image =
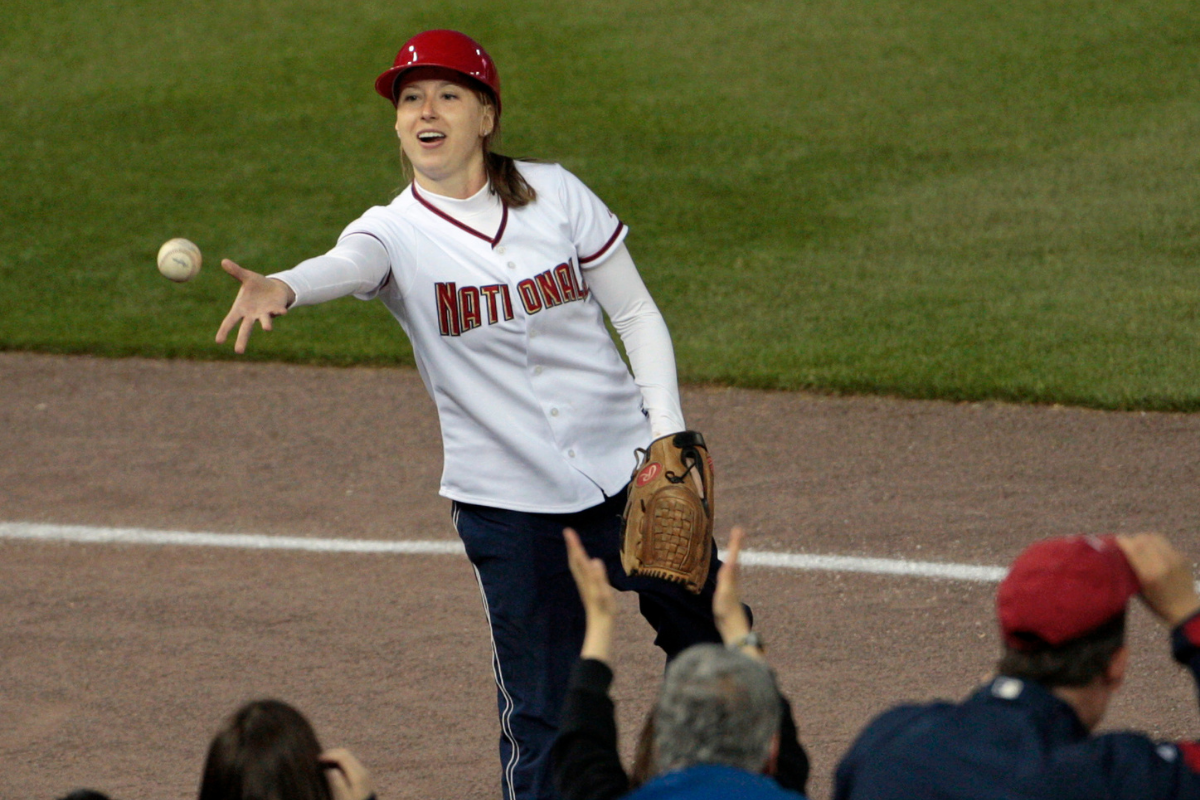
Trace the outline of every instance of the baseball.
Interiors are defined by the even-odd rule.
[[[173,281],[182,283],[191,280],[200,270],[202,259],[200,249],[192,242],[183,238],[173,238],[162,245],[158,253],[157,260],[158,269],[164,276]]]

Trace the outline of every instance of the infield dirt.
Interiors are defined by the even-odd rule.
[[[325,744],[349,746],[373,769],[382,798],[497,797],[496,724],[486,623],[465,557],[346,555],[195,548],[0,542],[0,797],[55,797],[77,786],[92,786],[124,799],[194,797],[207,740],[225,715],[245,699],[268,694],[291,701],[311,716]],[[373,539],[454,540],[447,502],[436,496],[442,456],[434,408],[414,371],[58,357],[0,353],[0,521]],[[1200,556],[1200,415],[1121,413],[995,404],[956,404],[685,387],[683,408],[691,426],[705,433],[717,464],[719,530],[745,525],[751,549],[1004,565],[1031,539],[1061,533],[1160,530],[1172,536],[1193,560]],[[745,589],[814,763],[811,796],[827,796],[830,773],[853,735],[871,716],[897,701],[961,696],[990,671],[997,649],[988,583],[751,568]],[[1108,722],[1170,738],[1200,733],[1194,688],[1169,659],[1164,635],[1141,610],[1133,615],[1134,671]],[[627,746],[656,687],[661,661],[631,598],[624,598],[615,693]]]

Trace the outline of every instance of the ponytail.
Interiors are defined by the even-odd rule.
[[[528,183],[518,170],[515,159],[511,157],[488,151],[485,144],[485,169],[491,185],[491,191],[497,195],[505,205],[511,208],[520,208],[536,200],[536,191]]]

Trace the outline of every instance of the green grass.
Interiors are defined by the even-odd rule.
[[[1200,6],[1183,0],[1025,2],[860,0],[463,2],[444,12],[365,0],[335,4],[304,0],[238,2],[16,0],[0,9],[0,181],[0,349],[197,358],[233,357],[211,341],[235,288],[215,263],[224,255],[260,272],[281,269],[329,248],[344,225],[401,187],[389,109],[370,87],[406,35],[429,26],[459,27],[482,39],[500,65],[504,87],[506,152],[560,161],[587,181],[631,226],[630,248],[673,331],[682,379],[760,387],[1067,403],[1112,408],[1200,410],[1200,180]],[[343,300],[290,314],[252,342],[251,358],[339,363],[412,364],[408,343],[380,304]],[[206,268],[190,285],[170,285],[152,267],[157,246],[172,235],[192,238],[206,252]]]

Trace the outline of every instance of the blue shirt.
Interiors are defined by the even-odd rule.
[[[760,800],[802,800],[802,795],[781,788],[776,781],[769,777],[726,766],[702,764],[678,771],[659,775],[635,791],[626,796],[625,800],[738,800],[742,798]]]

